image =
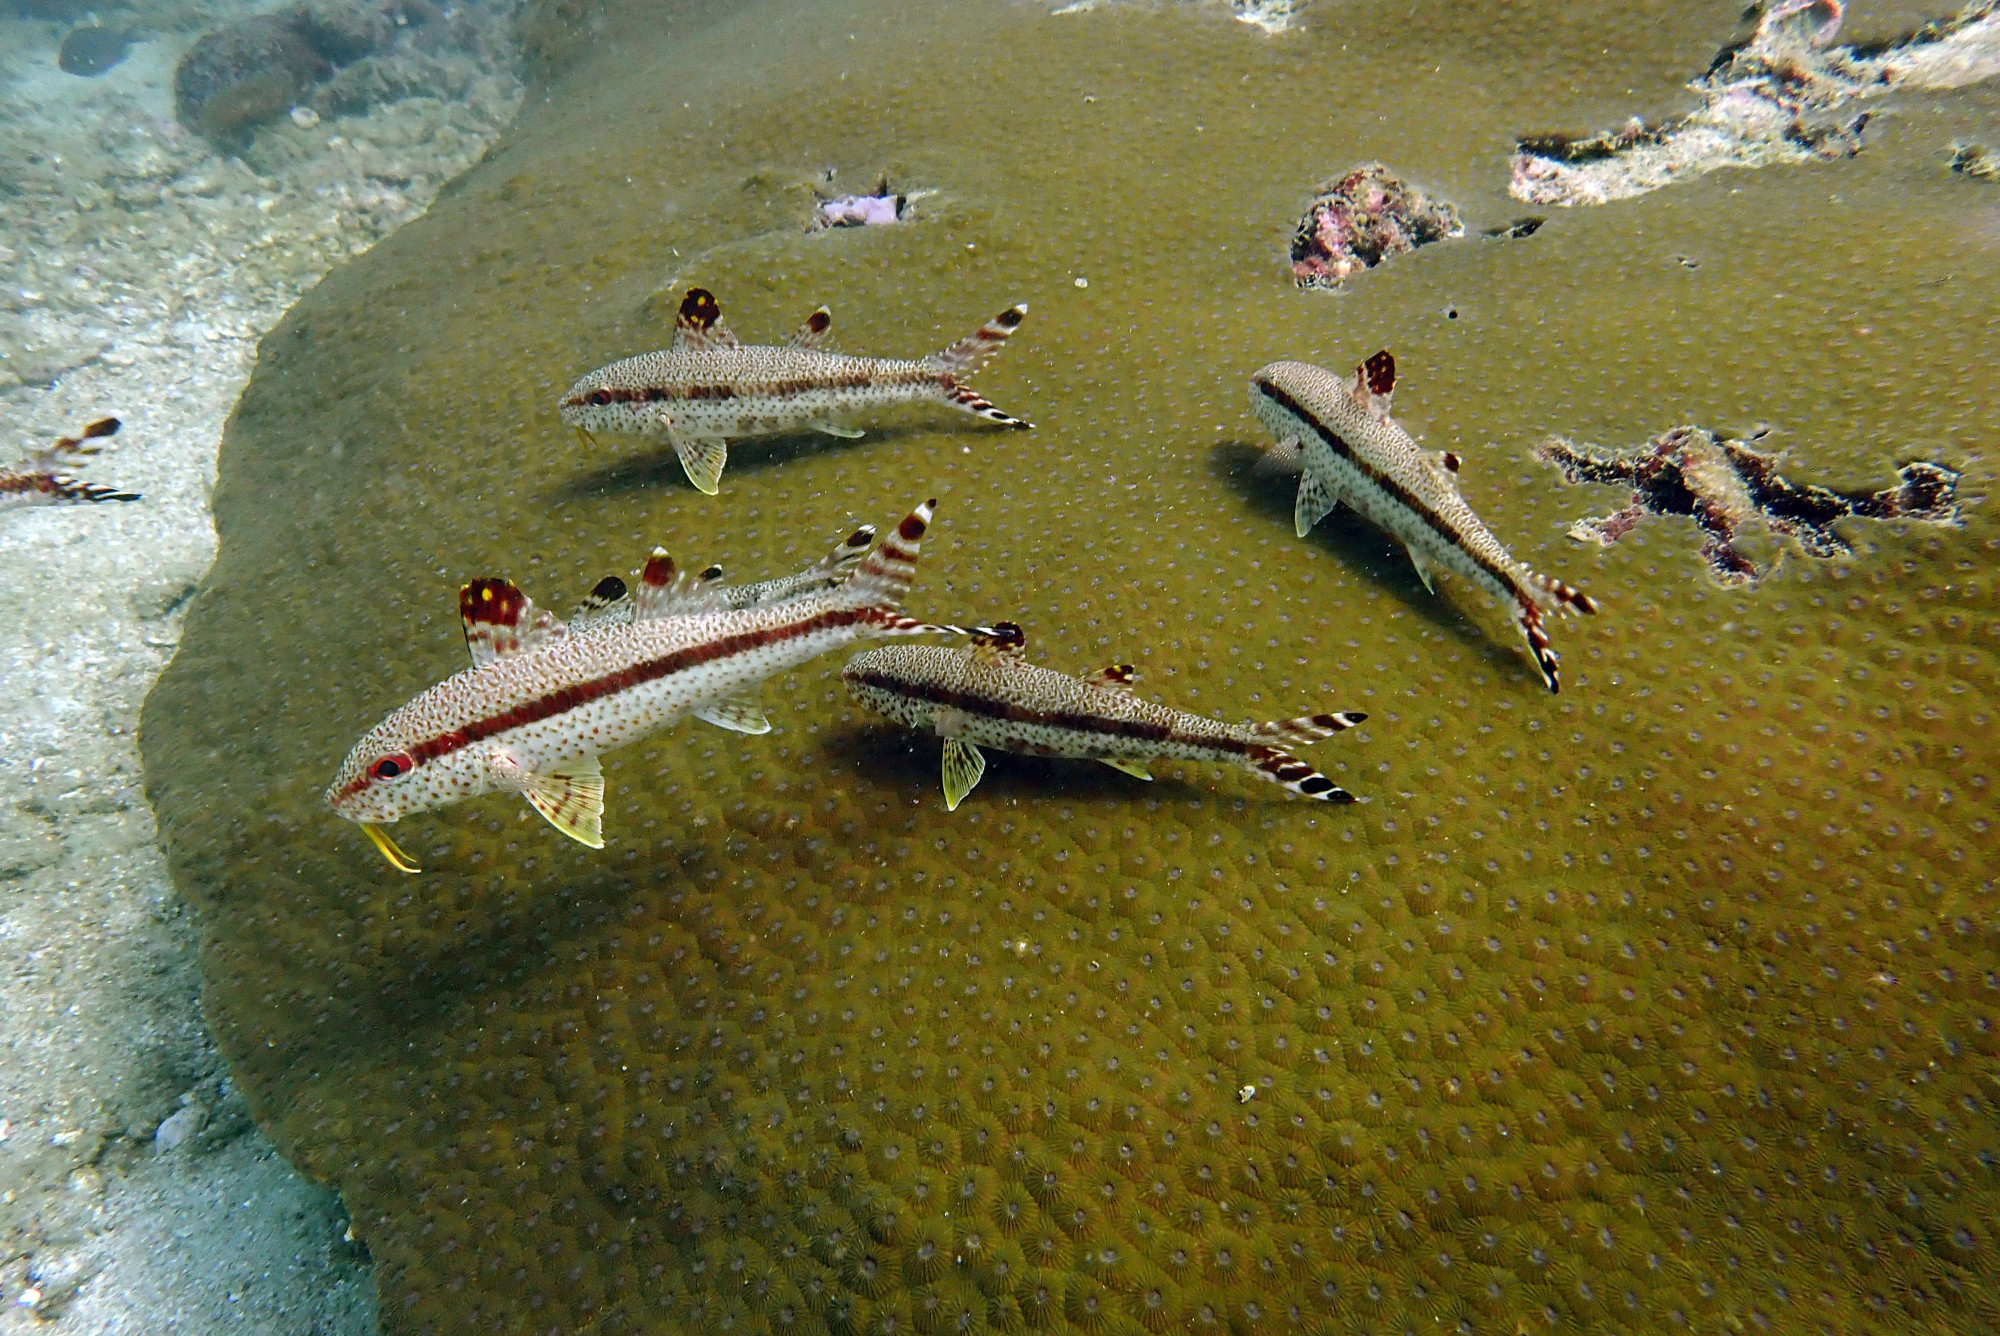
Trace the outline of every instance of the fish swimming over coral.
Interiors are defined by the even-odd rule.
[[[424,691],[371,729],[351,750],[324,797],[336,814],[359,823],[393,865],[406,872],[417,870],[379,827],[402,817],[496,790],[519,791],[556,829],[590,847],[601,848],[604,783],[598,756],[692,715],[718,726],[754,734],[770,726],[746,691],[778,672],[860,639],[944,630],[899,614],[935,504],[918,505],[841,583],[820,591],[749,609],[688,611],[688,589],[664,556],[649,562],[627,624],[576,634],[505,579],[472,580],[460,592],[460,611],[473,666]]]
[[[984,774],[983,746],[1020,754],[1094,760],[1149,781],[1148,761],[1177,760],[1242,765],[1291,790],[1322,801],[1353,802],[1353,797],[1307,763],[1283,751],[1283,744],[1308,743],[1361,723],[1367,716],[1353,712],[1319,714],[1266,723],[1232,725],[1141,699],[1131,691],[1137,674],[1130,664],[1113,665],[1081,678],[1028,663],[1020,626],[1006,622],[973,631],[970,647],[891,646],[858,654],[841,673],[856,701],[910,728],[931,728],[944,739],[943,784],[948,810],[955,810]]]
[[[642,584],[676,583],[682,612],[741,610],[789,600],[832,587],[846,580],[871,548],[876,530],[864,523],[834,546],[820,561],[796,574],[743,585],[722,586],[722,567],[713,565],[694,575],[677,575],[665,550],[656,548],[641,573]],[[603,577],[567,621],[570,635],[588,634],[613,626],[629,625],[634,619],[636,603],[626,582],[617,575]]]
[[[0,469],[0,498],[55,502],[129,502],[141,499],[140,495],[105,484],[86,481],[60,470],[66,459],[96,455],[102,447],[87,443],[108,438],[120,430],[122,423],[113,416],[90,422],[79,437],[62,436],[49,448],[31,452],[23,461]]]
[[[860,437],[850,419],[895,403],[939,402],[1008,427],[1029,428],[1032,424],[1000,410],[964,382],[1000,348],[1025,317],[1026,304],[1014,305],[941,352],[914,361],[847,356],[823,349],[832,321],[825,306],[813,312],[785,346],[742,345],[724,323],[714,295],[695,287],[681,300],[671,348],[617,361],[584,376],[559,400],[560,415],[589,443],[592,430],[668,438],[695,488],[716,495],[727,456],[727,440],[809,428],[838,437]]]
[[[1701,553],[1717,582],[1726,586],[1753,584],[1776,566],[1761,569],[1736,547],[1745,526],[1759,520],[1775,534],[1795,541],[1806,555],[1821,559],[1851,554],[1852,548],[1832,527],[1840,518],[1907,519],[1940,524],[1958,523],[1956,488],[1961,474],[1941,465],[1917,460],[1898,469],[1899,485],[1870,493],[1793,484],[1777,471],[1780,456],[1756,450],[1747,441],[1722,438],[1694,425],[1668,430],[1645,445],[1626,452],[1603,454],[1555,437],[1536,450],[1536,457],[1557,467],[1568,483],[1608,483],[1631,488],[1630,504],[1608,516],[1580,519],[1569,530],[1570,538],[1607,545],[1623,537],[1647,515],[1690,516],[1703,533]]]
[[[1342,500],[1403,543],[1425,587],[1434,591],[1433,569],[1452,571],[1512,606],[1549,691],[1560,691],[1559,664],[1543,623],[1546,611],[1597,613],[1597,602],[1559,580],[1536,573],[1514,558],[1460,496],[1457,480],[1461,459],[1451,452],[1425,452],[1389,414],[1395,378],[1394,356],[1382,349],[1357,368],[1350,384],[1320,366],[1281,361],[1261,368],[1251,379],[1253,412],[1277,440],[1279,455],[1296,457],[1303,467],[1295,507],[1295,530],[1301,538]]]

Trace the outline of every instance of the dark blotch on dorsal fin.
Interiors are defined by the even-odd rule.
[[[517,626],[527,603],[526,595],[510,580],[494,578],[480,578],[467,583],[460,590],[460,608],[462,620],[467,623],[511,628]]]
[[[718,301],[709,290],[697,287],[689,290],[682,299],[675,322],[674,348],[681,349],[735,348],[738,344],[736,338],[723,321]]]
[[[539,609],[510,579],[480,578],[463,585],[460,592],[460,613],[468,649],[476,667],[516,653],[534,649],[567,635],[567,627],[546,610]]]
[[[628,588],[623,579],[615,575],[603,577],[592,589],[589,598],[599,606],[607,606],[628,596]]]
[[[1016,656],[1021,655],[1025,648],[1025,632],[1018,624],[1002,621],[991,626],[971,628],[969,635],[975,647],[998,654]]]
[[[1387,397],[1393,393],[1396,376],[1395,361],[1390,351],[1383,349],[1369,357],[1364,364],[1367,385],[1370,391],[1379,396]]]
[[[1092,685],[1120,691],[1130,691],[1138,676],[1135,665],[1127,663],[1110,665],[1084,675],[1081,680]]]
[[[811,313],[792,336],[792,344],[807,349],[817,349],[826,341],[831,325],[831,313],[827,307],[822,306]]]
[[[640,577],[642,584],[653,589],[662,589],[673,584],[676,577],[676,566],[670,555],[663,549],[656,548],[644,564]]]

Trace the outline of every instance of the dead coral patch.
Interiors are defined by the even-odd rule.
[[[1844,12],[1840,0],[1783,0],[1764,11],[1751,37],[1723,47],[1704,74],[1687,85],[1702,101],[1696,110],[1670,124],[1654,126],[1635,119],[1621,128],[1587,136],[1542,133],[1518,139],[1509,192],[1514,198],[1534,204],[1586,205],[1631,197],[1723,167],[1838,160],[1859,153],[1870,113],[1853,111],[1852,103],[1902,87],[1949,88],[2000,74],[2000,0],[1976,0],[1950,19],[1928,24],[1892,43],[1833,46]]]
[[[1930,462],[1912,462],[1899,469],[1899,484],[1873,493],[1794,484],[1778,472],[1779,455],[1755,450],[1747,441],[1723,439],[1697,426],[1679,426],[1637,449],[1620,454],[1601,454],[1557,437],[1537,449],[1537,457],[1556,466],[1569,483],[1602,483],[1632,487],[1630,504],[1608,515],[1578,520],[1569,531],[1570,538],[1607,545],[1624,537],[1647,515],[1692,517],[1704,536],[1701,552],[1716,580],[1726,586],[1752,585],[1775,569],[1776,562],[1761,568],[1739,549],[1747,526],[1758,523],[1815,559],[1850,555],[1853,549],[1832,527],[1843,518],[1908,519],[1941,524],[1957,523],[1956,471]]]
[[[1449,202],[1431,199],[1422,189],[1402,180],[1381,162],[1368,162],[1323,185],[1297,225],[1290,251],[1294,279],[1299,287],[1337,288],[1351,275],[1427,244],[1464,235],[1464,228],[1457,209]]]

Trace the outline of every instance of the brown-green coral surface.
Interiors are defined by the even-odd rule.
[[[1911,104],[1851,163],[1713,176],[1493,242],[1515,134],[1683,105],[1675,85],[1732,31],[1736,4],[1331,4],[1276,41],[1209,9],[802,2],[613,10],[496,152],[421,220],[320,285],[271,336],[225,441],[216,504],[222,553],[143,721],[149,783],[180,883],[203,911],[208,1011],[263,1122],[303,1165],[340,1187],[376,1259],[391,1330],[889,1335],[917,1332],[1981,1331],[1999,1326],[1993,804],[1998,526],[1990,508],[2000,215],[1937,166],[1940,143],[1993,132],[1991,89]],[[558,610],[656,543],[746,579],[799,568],[857,519],[886,524],[926,494],[944,498],[911,610],[944,620],[1021,620],[1040,659],[1075,672],[1129,658],[1168,701],[1237,718],[1362,708],[1370,721],[1312,754],[1368,804],[1330,811],[1234,772],[1165,772],[1150,786],[1103,768],[999,756],[958,814],[942,811],[935,742],[887,730],[845,701],[831,657],[766,688],[774,733],[750,738],[693,724],[608,757],[607,849],[583,849],[501,794],[400,823],[422,877],[399,876],[318,795],[344,751],[378,717],[463,664],[454,592],[468,576],[505,573]],[[914,411],[852,442],[805,436],[737,446],[721,497],[698,496],[663,447],[568,435],[552,398],[585,369],[661,344],[685,284],[712,288],[742,335],[769,341],[825,300],[845,350],[917,356],[1020,299],[1031,317],[978,386],[1036,432]],[[1254,473],[1246,376],[1279,356],[1347,366],[1391,346],[1405,424],[1462,456],[1465,495],[1517,555],[1594,593],[1604,615],[1557,627],[1566,692],[1544,693],[1501,611],[1449,578],[1432,597],[1384,535],[1337,519],[1294,539],[1289,484]],[[1762,420],[1801,476],[1861,487],[1913,455],[1964,469],[1965,527],[1854,525],[1852,558],[1788,562],[1752,593],[1719,593],[1701,570],[1693,527],[1666,521],[1602,552],[1562,537],[1581,500],[1530,455],[1552,433],[1613,447],[1691,420],[1725,428]],[[1284,247],[1315,182],[1371,158],[1461,207],[1469,233],[1359,277],[1342,297],[1294,289]],[[809,180],[929,189],[922,223],[808,237]]]

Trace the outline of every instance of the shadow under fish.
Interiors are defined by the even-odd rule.
[[[1701,554],[1719,584],[1745,587],[1770,574],[1777,561],[1761,569],[1737,548],[1746,524],[1761,520],[1774,534],[1793,541],[1806,555],[1822,559],[1850,555],[1853,549],[1832,527],[1842,518],[1907,519],[1938,524],[1957,524],[1959,517],[1956,490],[1961,473],[1923,460],[1901,466],[1898,485],[1873,492],[1849,491],[1792,483],[1778,472],[1781,455],[1756,450],[1745,440],[1722,439],[1698,426],[1672,428],[1641,447],[1623,453],[1601,453],[1557,437],[1537,449],[1536,457],[1556,466],[1567,482],[1621,485],[1633,489],[1629,505],[1606,516],[1581,518],[1569,530],[1570,538],[1608,545],[1623,537],[1648,515],[1691,517],[1703,533]]]

